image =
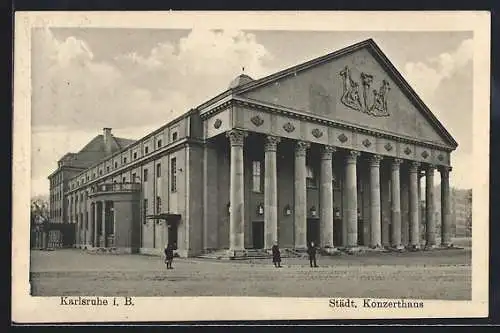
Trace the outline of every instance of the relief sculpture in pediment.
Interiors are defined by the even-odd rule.
[[[388,81],[383,80],[379,89],[370,91],[373,81],[373,75],[362,72],[360,76],[362,85],[362,92],[360,95],[360,84],[352,79],[351,70],[346,66],[340,73],[343,83],[343,91],[341,101],[343,104],[352,109],[378,117],[385,116],[389,116],[387,101],[390,86]]]

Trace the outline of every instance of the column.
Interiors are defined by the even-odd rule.
[[[244,160],[243,155],[244,139],[248,134],[244,131],[235,129],[230,131],[226,134],[229,139],[231,148],[230,173],[230,250],[235,255],[237,251],[244,251],[244,223],[245,219],[244,200]]]
[[[95,247],[99,247],[99,229],[98,224],[99,214],[98,216],[100,202],[99,201],[95,201],[94,204],[94,242],[93,246]]]
[[[347,247],[356,247],[358,244],[358,230],[357,226],[358,222],[357,211],[358,207],[357,202],[357,183],[356,172],[357,159],[360,154],[358,151],[349,151],[346,158],[345,183],[344,189],[345,193],[346,207],[345,211],[346,217]]]
[[[273,243],[278,241],[278,233],[277,228],[278,224],[277,185],[277,165],[276,158],[277,146],[280,141],[280,137],[268,136],[265,145],[265,168],[264,177],[265,175],[264,184],[264,214],[265,236],[265,249],[272,249]]]
[[[451,238],[452,225],[451,224],[450,198],[449,177],[449,172],[451,171],[451,167],[445,166],[440,167],[441,179],[441,246],[448,247],[452,245]]]
[[[307,247],[306,231],[307,229],[307,203],[306,180],[306,152],[310,145],[309,143],[301,141],[296,142],[295,157],[295,169],[294,192],[294,229],[295,235],[294,242],[295,248],[299,248],[303,249]]]
[[[381,209],[380,166],[380,162],[383,156],[377,155],[373,155],[370,159],[370,228],[371,232],[370,239],[370,246],[373,248],[380,247],[382,246],[381,219]]]
[[[420,244],[420,222],[419,218],[420,202],[420,194],[419,196],[420,185],[419,187],[420,178],[418,174],[419,168],[420,163],[416,162],[411,162],[409,170],[409,196],[410,200],[409,207],[409,213],[410,235],[410,244],[413,249],[419,248]]]
[[[332,154],[336,151],[335,147],[329,146],[324,146],[321,157],[320,192],[320,246],[324,248],[334,248],[333,231],[333,223],[334,219],[333,210],[333,183]]]
[[[86,233],[85,241],[85,245],[92,246],[93,244],[93,230],[94,230],[93,226],[94,222],[93,223],[94,215],[94,211],[93,213],[94,205],[93,203],[90,203],[89,208],[90,206],[89,213],[88,230]]]
[[[106,237],[107,239],[106,230],[106,210],[107,202],[103,200],[101,205],[102,207],[101,215],[102,213],[101,228],[101,235],[102,239],[101,243],[101,247],[106,247]]]
[[[424,175],[421,169],[419,168],[417,172],[417,176],[418,184],[417,182],[418,200],[418,222],[419,228],[418,233],[419,231],[418,237],[419,247],[422,242],[423,216],[423,211],[422,213],[423,208],[422,203],[422,191],[421,180]]]
[[[403,168],[400,169],[401,181],[400,187],[401,187],[401,221],[401,243],[402,247],[408,247],[410,243],[409,240],[410,227],[409,226],[409,175],[408,168],[405,164]]]
[[[391,167],[391,194],[392,198],[391,205],[391,223],[392,227],[391,234],[391,246],[397,248],[401,248],[401,203],[400,199],[401,195],[400,190],[400,165],[402,161],[401,159],[393,159]]]
[[[434,175],[435,165],[428,165],[426,171],[426,247],[433,247],[436,245],[435,230],[435,224],[434,193]]]

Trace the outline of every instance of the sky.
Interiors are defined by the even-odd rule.
[[[451,187],[472,188],[472,180],[468,175],[472,165],[472,71],[473,37],[471,32],[383,32],[315,31],[201,30],[98,28],[35,28],[32,34],[32,195],[44,195],[49,193],[48,175],[57,168],[57,160],[67,152],[76,152],[106,127],[112,127],[114,136],[139,139],[174,118],[225,90],[232,79],[244,71],[253,78],[257,79],[283,69],[326,54],[368,38],[372,38],[460,145],[452,155],[453,170],[450,175]]]

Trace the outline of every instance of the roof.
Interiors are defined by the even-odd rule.
[[[123,138],[113,137],[118,145],[120,149],[122,149],[136,142],[136,140],[129,139]]]
[[[233,89],[250,82],[254,81],[251,77],[245,74],[241,74],[232,80],[229,86],[229,89]]]
[[[314,67],[362,49],[367,48],[376,60],[380,62],[382,66],[408,97],[424,115],[443,137],[448,144],[454,148],[459,145],[456,141],[425,104],[422,100],[381,50],[374,40],[370,38],[328,54],[280,71],[257,80],[249,80],[245,83],[241,81],[240,85],[232,87],[199,106],[199,108],[205,108],[231,94],[235,95],[252,90],[257,88],[274,82],[284,77],[293,75],[298,72]]]

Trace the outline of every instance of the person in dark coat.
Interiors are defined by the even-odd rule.
[[[314,243],[315,242],[310,242],[308,246],[307,252],[309,256],[310,266],[311,267],[318,267],[316,261],[316,247]]]
[[[279,247],[277,242],[276,241],[272,247],[272,253],[274,266],[278,268],[281,268],[281,256]]]
[[[173,259],[174,255],[174,249],[173,245],[169,244],[168,244],[164,251],[165,253],[165,262],[167,266],[167,269],[173,269],[172,264]]]

